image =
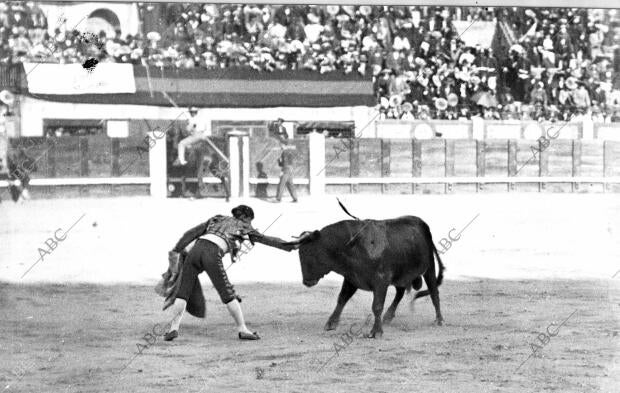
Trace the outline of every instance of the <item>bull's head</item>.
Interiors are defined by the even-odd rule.
[[[329,259],[326,253],[326,249],[322,243],[320,231],[315,230],[311,232],[307,231],[302,233],[296,241],[299,249],[299,256],[301,265],[303,284],[308,287],[316,285],[321,278],[331,271],[329,264]]]

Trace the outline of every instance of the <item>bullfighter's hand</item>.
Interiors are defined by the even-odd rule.
[[[282,244],[282,249],[289,252],[293,250],[299,249],[300,245],[298,242],[294,241],[292,242],[287,242]]]
[[[300,248],[300,244],[296,242],[291,243],[287,244],[288,250],[286,251],[289,251],[296,250]]]

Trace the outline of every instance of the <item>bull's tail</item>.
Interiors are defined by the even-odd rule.
[[[437,249],[433,241],[429,226],[425,224],[425,228],[427,232],[428,239],[432,248],[432,253],[437,260],[438,266],[438,274],[436,280],[436,286],[439,287],[443,280],[443,273],[445,269]],[[430,293],[429,289],[422,291],[416,293],[413,300],[422,297],[429,295]],[[421,277],[419,277],[414,280],[414,289],[417,285],[418,289],[421,285]],[[419,280],[417,284],[416,286],[416,280]]]
[[[437,282],[437,286],[440,286],[443,280],[443,275],[445,268],[443,264],[437,249],[431,237],[431,245],[432,243],[433,252],[437,260],[439,269],[438,271]]]
[[[360,221],[361,220],[357,217],[351,214],[339,199],[337,197],[337,200],[342,210],[348,215],[358,221]]]

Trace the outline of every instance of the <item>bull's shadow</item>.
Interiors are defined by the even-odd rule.
[[[382,323],[388,323],[394,318],[396,310],[405,292],[412,289],[420,290],[423,277],[428,289],[415,294],[414,300],[430,294],[436,313],[436,323],[441,326],[443,319],[440,310],[438,287],[442,283],[444,267],[432,239],[430,228],[422,219],[414,216],[404,216],[399,218],[384,220],[345,220],[327,226],[320,230],[302,233],[298,239],[292,243],[298,248],[304,286],[311,287],[327,274],[333,271],[343,276],[344,280],[336,305],[325,326],[324,330],[334,330],[338,325],[343,308],[358,289],[373,291],[372,311],[374,316],[374,324],[366,337],[373,338],[383,335]],[[389,285],[396,286],[396,294],[392,303],[381,320],[387,292]],[[436,256],[439,268],[436,275],[434,258]]]

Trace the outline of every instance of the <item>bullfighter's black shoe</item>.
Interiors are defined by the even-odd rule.
[[[178,337],[178,331],[176,330],[174,330],[169,332],[164,335],[164,340],[167,341],[171,341],[176,338]]]
[[[240,340],[259,340],[260,338],[257,332],[254,332],[250,334],[243,332],[239,332],[238,335]]]

